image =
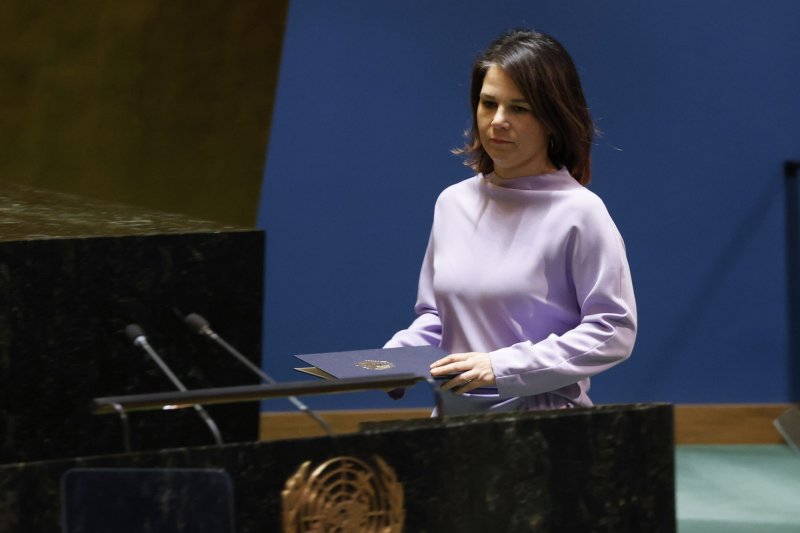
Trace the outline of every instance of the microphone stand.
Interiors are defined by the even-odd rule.
[[[138,325],[133,324],[126,327],[126,334],[133,339],[133,343],[144,350],[176,387],[180,392],[187,392],[188,390],[173,372],[169,368],[152,348],[147,341],[141,329]],[[223,440],[221,434],[215,422],[200,404],[194,404],[193,407],[209,429],[218,445],[223,445]]]
[[[127,414],[124,409],[120,404],[115,402],[111,402],[110,404],[112,408],[116,411],[119,416],[122,425],[123,437],[123,445],[125,453],[130,453],[131,451],[130,431],[128,418]]]
[[[195,313],[191,313],[184,318],[187,325],[198,333],[209,338],[215,342],[250,370],[260,377],[262,381],[268,384],[277,384],[277,382],[211,329],[207,321],[201,316]],[[332,436],[333,433],[329,425],[306,405],[294,396],[286,397],[298,410],[304,413],[315,421],[324,431],[328,436]]]

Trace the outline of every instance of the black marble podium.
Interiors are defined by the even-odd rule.
[[[366,424],[358,434],[258,443],[258,401],[205,406],[222,431],[226,444],[217,445],[193,409],[129,412],[133,453],[123,453],[122,425],[115,415],[90,415],[89,402],[94,398],[171,391],[173,386],[154,364],[121,333],[127,324],[138,323],[147,331],[150,343],[191,390],[255,384],[256,378],[183,325],[180,314],[194,312],[206,316],[218,332],[258,364],[260,351],[264,248],[264,232],[229,227],[179,216],[96,202],[4,184],[0,188],[0,512],[0,533],[58,532],[62,526],[62,481],[76,469],[143,469],[176,472],[194,470],[222,472],[232,488],[233,515],[238,533],[276,532],[281,530],[281,491],[303,461],[319,463],[340,456],[366,458],[379,455],[395,472],[404,489],[406,532],[642,531],[675,532],[673,419],[671,405],[625,405],[525,413],[488,414]],[[181,495],[176,514],[198,513],[201,500]]]
[[[216,330],[256,363],[260,363],[264,248],[263,231],[241,229],[182,216],[99,202],[60,193],[33,190],[9,184],[0,185],[0,464],[107,454],[123,452],[122,425],[114,418],[89,415],[88,404],[93,397],[175,390],[156,365],[121,333],[127,324],[138,323],[146,330],[150,343],[189,389],[255,384],[258,380],[239,364],[186,328],[177,313],[198,312],[210,320]],[[130,414],[133,451],[214,443],[213,435],[192,410]],[[226,442],[252,441],[258,438],[258,404],[208,407]]]
[[[236,528],[241,533],[281,531],[281,492],[287,480],[305,460],[319,463],[338,456],[368,457],[379,454],[395,471],[405,493],[405,531],[412,532],[610,532],[675,532],[673,413],[670,405],[647,405],[613,405],[582,409],[463,416],[368,424],[355,434],[262,443],[254,442],[0,466],[0,533],[19,531],[31,533],[59,531],[60,478],[72,468],[199,468],[224,470],[232,479]],[[187,513],[193,502],[186,501]]]

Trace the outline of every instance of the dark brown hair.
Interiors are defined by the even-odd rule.
[[[494,170],[494,164],[480,142],[477,120],[477,113],[483,82],[489,68],[496,65],[509,75],[531,106],[535,117],[541,122],[550,135],[548,154],[550,161],[558,167],[565,166],[574,178],[584,185],[589,183],[591,176],[590,149],[595,130],[585,99],[575,65],[565,48],[551,36],[538,32],[526,30],[513,30],[496,39],[477,59],[472,69],[471,100],[473,123],[471,131],[467,132],[468,144],[454,152],[468,156],[465,165],[485,175]]]

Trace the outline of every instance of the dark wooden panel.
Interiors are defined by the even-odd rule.
[[[675,417],[675,444],[775,444],[783,442],[772,421],[789,408],[789,404],[704,404],[700,405],[676,405],[674,409]],[[430,416],[430,409],[424,408],[411,409],[361,410],[325,410],[317,412],[337,434],[357,431],[360,424],[366,422],[426,418]],[[324,435],[323,430],[311,419],[299,412],[262,412],[260,435],[262,440],[277,440]]]

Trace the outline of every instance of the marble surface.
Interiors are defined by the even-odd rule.
[[[234,231],[243,229],[211,221],[199,220],[182,215],[151,210],[120,204],[110,203],[65,193],[38,189],[10,183],[0,183],[0,241],[85,237],[106,237],[111,236]]]
[[[225,470],[233,480],[237,530],[243,533],[280,530],[281,491],[286,481],[306,459],[316,464],[337,456],[369,457],[377,453],[394,469],[405,490],[406,514],[405,530],[422,533],[447,531],[470,532],[650,532],[675,532],[675,502],[673,416],[671,405],[625,405],[516,414],[491,414],[365,425],[361,433],[309,439],[188,448],[133,454],[0,466],[0,512],[0,532],[23,531],[33,533],[58,530],[59,524],[59,479],[72,467],[216,468]]]
[[[211,321],[213,328],[252,360],[260,364],[264,248],[265,234],[261,231],[229,227],[175,215],[81,199],[74,196],[4,185],[0,189],[0,446],[0,463],[113,453],[123,450],[122,426],[116,417],[90,415],[88,406],[91,398],[176,390],[157,366],[122,333],[128,323],[141,324],[154,348],[188,388],[256,384],[259,379],[207,341],[188,330],[176,313],[198,312]],[[130,415],[132,449],[136,450],[214,443],[212,434],[192,409]],[[237,404],[208,408],[227,441],[247,441],[257,438],[258,405]]]

